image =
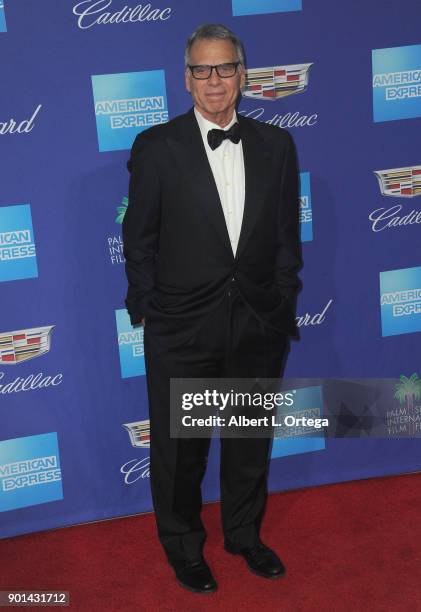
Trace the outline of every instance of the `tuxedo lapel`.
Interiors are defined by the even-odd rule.
[[[184,119],[177,134],[167,138],[167,143],[177,160],[183,168],[183,172],[188,174],[191,188],[204,212],[222,242],[233,256],[228,232],[219,195],[203,142],[201,133],[192,108],[188,113],[184,114]]]
[[[270,153],[263,138],[259,134],[250,121],[238,114],[241,129],[245,174],[245,198],[243,218],[238,246],[236,254],[236,260],[240,257],[244,249],[246,244],[252,233],[263,205],[264,199],[268,185]]]
[[[200,130],[192,108],[183,118],[177,133],[167,137],[167,143],[176,160],[183,168],[183,173],[188,175],[192,191],[196,196],[199,204],[226,248],[233,257],[229,236],[219,195],[203,142]],[[240,236],[235,258],[237,261],[251,235],[261,210],[268,184],[270,153],[263,138],[259,134],[250,121],[238,114],[240,125],[244,160],[245,178],[245,195],[244,210]]]

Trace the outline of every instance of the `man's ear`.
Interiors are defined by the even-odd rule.
[[[243,64],[240,64],[238,69],[240,72],[240,89],[242,92],[245,87],[246,81],[246,77],[245,66],[244,68]]]
[[[186,68],[185,71],[185,83],[186,89],[189,93],[191,92],[190,83],[190,79],[191,77],[190,72],[188,68]]]

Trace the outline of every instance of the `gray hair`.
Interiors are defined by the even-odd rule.
[[[238,59],[243,66],[245,65],[245,59],[244,48],[242,42],[234,33],[225,26],[221,24],[205,24],[198,26],[190,36],[187,41],[185,49],[185,66],[188,67],[190,60],[190,50],[196,40],[227,40],[231,41],[235,48]]]

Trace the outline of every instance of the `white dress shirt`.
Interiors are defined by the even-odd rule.
[[[212,129],[222,129],[218,125],[211,122],[204,118],[196,108],[194,108],[195,115],[198,122],[208,159],[216,184],[224,215],[233,253],[236,254],[243,216],[245,192],[245,178],[243,152],[241,140],[236,144],[228,139],[223,140],[219,147],[214,150],[210,148],[207,138],[208,131]],[[229,124],[223,130],[228,130],[238,119],[235,111]]]

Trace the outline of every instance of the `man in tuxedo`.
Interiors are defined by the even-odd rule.
[[[288,337],[296,334],[294,301],[300,284],[297,275],[300,265],[298,209],[298,175],[293,142],[287,131],[236,114],[236,104],[245,81],[244,53],[240,40],[224,26],[207,24],[196,29],[187,42],[185,57],[185,83],[195,105],[189,112],[140,133],[134,141],[128,166],[131,173],[128,208],[123,223],[124,251],[129,288],[126,303],[133,325],[144,324],[144,341],[151,430],[151,487],[159,537],[180,585],[195,592],[211,592],[218,587],[202,554],[206,534],[201,519],[201,483],[206,467],[210,439],[170,438],[170,378],[279,377],[288,349]],[[259,533],[267,492],[270,438],[221,438],[221,510],[226,552],[243,556],[250,570],[265,578],[280,577],[285,569],[277,555],[260,541]]]

